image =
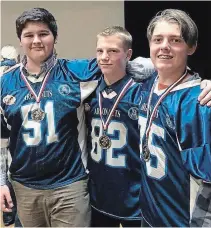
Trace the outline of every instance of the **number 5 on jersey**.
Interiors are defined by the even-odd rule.
[[[165,154],[161,147],[153,142],[153,137],[159,137],[164,140],[165,138],[165,133],[164,129],[159,126],[152,123],[152,124],[149,135],[148,145],[151,155],[150,161],[146,162],[146,170],[149,177],[153,178],[158,180],[164,178],[166,174],[167,170],[167,159]],[[142,142],[146,127],[147,121],[147,119],[145,117],[139,116],[140,136],[140,152],[142,155]],[[155,159],[157,161],[153,163],[157,165],[152,165],[151,161],[153,157],[154,161]]]

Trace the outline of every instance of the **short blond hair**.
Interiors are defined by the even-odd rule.
[[[130,33],[124,28],[120,26],[111,26],[106,28],[101,32],[97,35],[97,39],[98,41],[99,37],[105,37],[115,35],[119,36],[122,40],[123,42],[124,48],[127,50],[132,48],[132,37]]]

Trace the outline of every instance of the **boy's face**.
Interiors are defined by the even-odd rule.
[[[113,75],[121,73],[126,71],[126,65],[132,54],[132,50],[130,49],[126,49],[122,40],[118,35],[113,35],[109,36],[100,36],[97,41],[96,54],[98,65],[104,75]]]
[[[20,40],[20,44],[23,49],[25,55],[30,59],[35,62],[40,63],[46,60],[53,52],[55,40],[53,35],[51,31],[46,24],[39,22],[28,22],[22,32]]]
[[[160,73],[162,72],[166,72],[173,73],[177,71],[183,70],[186,65],[188,55],[192,55],[195,51],[195,47],[191,48],[188,46],[182,37],[180,28],[178,24],[176,23],[170,23],[166,21],[162,21],[158,22],[154,29],[151,40],[150,41],[150,56],[152,61],[155,66],[155,67]]]

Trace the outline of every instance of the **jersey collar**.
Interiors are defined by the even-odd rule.
[[[105,90],[107,88],[109,88],[116,92],[118,94],[120,93],[124,85],[128,80],[131,76],[129,75],[125,75],[124,77],[113,84],[108,86],[105,81],[103,77],[102,79],[99,86],[99,92],[101,92]]]

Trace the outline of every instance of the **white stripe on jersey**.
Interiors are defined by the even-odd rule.
[[[84,82],[80,82],[81,99],[81,105],[85,99],[95,90],[98,85],[98,80],[92,80],[94,81]]]
[[[81,101],[81,105],[77,108],[77,116],[79,123],[77,128],[78,130],[78,142],[82,153],[81,156],[82,161],[85,168],[86,170],[87,166],[87,155],[88,157],[87,150],[87,142],[86,144],[87,137],[87,133],[85,121],[85,115],[83,101],[95,90],[98,85],[98,81],[96,80],[92,80],[94,81],[84,82],[80,82]]]
[[[113,99],[116,95],[117,97],[117,93],[114,91],[112,91],[112,92],[108,94],[104,91],[103,90],[102,94],[104,98]]]
[[[196,203],[196,200],[200,185],[201,180],[198,180],[194,178],[194,177],[190,175],[190,220],[192,217],[192,215],[195,203]]]
[[[175,131],[176,134],[177,144],[180,151],[181,153],[182,149],[182,148],[179,141],[178,137],[178,133],[176,132]]]
[[[200,85],[201,81],[201,79],[195,79],[197,80],[192,80],[182,83],[178,85],[170,91],[170,93],[174,91],[182,90],[182,89],[194,87]],[[167,89],[159,90],[158,87],[158,82],[155,87],[154,92],[155,93],[158,95],[160,95]]]
[[[201,79],[197,79],[195,80],[191,80],[180,84],[174,88],[171,92],[183,89],[188,88],[194,87],[200,85],[201,81]]]
[[[79,121],[78,128],[77,126],[78,132],[78,143],[80,147],[82,153],[81,156],[82,161],[85,168],[86,170],[87,166],[87,155],[88,157],[87,150],[87,142],[86,144],[87,138],[87,133],[86,129],[85,118],[84,105],[82,105],[78,108],[77,109],[77,117]]]

